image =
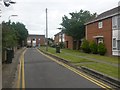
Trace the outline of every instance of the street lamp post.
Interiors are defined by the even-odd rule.
[[[10,19],[10,17],[15,17],[19,15],[10,15],[8,18],[8,22]]]
[[[47,7],[46,9],[46,51],[48,51],[48,27],[47,14]]]

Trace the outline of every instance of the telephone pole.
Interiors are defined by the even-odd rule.
[[[46,51],[48,51],[48,27],[47,14],[47,7],[46,9]]]

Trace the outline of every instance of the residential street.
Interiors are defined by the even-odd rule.
[[[60,65],[55,62],[54,62],[45,56],[41,54],[37,51],[38,50],[34,48],[31,48],[27,49],[27,50],[25,54],[24,62],[25,72],[25,88],[101,88],[101,87],[84,78],[79,75]]]

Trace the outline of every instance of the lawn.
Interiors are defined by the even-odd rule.
[[[64,49],[61,51],[68,53],[72,53],[70,54],[81,56],[85,56],[89,58],[94,58],[95,59],[104,61],[117,64],[119,63],[118,58],[119,57],[113,57],[103,56],[92,54],[83,53],[79,51],[75,50]]]
[[[84,66],[88,68],[90,68],[99,72],[103,73],[107,75],[115,78],[119,78],[118,75],[118,68],[116,68],[116,67],[104,64],[100,65],[102,64],[98,63],[92,62],[94,63],[89,63],[85,64],[81,63],[82,64],[78,63],[80,64],[76,64],[76,66]]]
[[[64,59],[71,62],[71,63],[76,65],[79,66],[84,66],[90,68],[94,70],[98,70],[97,71],[105,74],[112,77],[117,78],[118,78],[118,67],[113,66],[106,64],[100,63],[93,61],[91,61],[91,60],[78,57],[75,56],[84,56],[89,58],[93,58],[98,60],[102,60],[106,62],[111,63],[118,64],[118,58],[116,57],[112,57],[104,56],[89,54],[83,53],[79,51],[75,50],[63,49],[62,48],[61,53],[56,53],[56,49],[54,48],[49,47],[48,50],[47,54],[48,53],[49,53]],[[40,49],[46,52],[45,49],[45,47],[40,47]]]

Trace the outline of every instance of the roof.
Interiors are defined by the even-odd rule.
[[[120,6],[116,7],[112,9],[102,13],[92,20],[86,23],[85,24],[85,25],[93,23],[97,21],[103,20],[104,19],[112,17],[116,15],[120,14]]]
[[[37,36],[44,36],[46,35],[42,35],[32,34],[27,35],[30,36],[34,36],[32,37]]]
[[[56,36],[60,34],[63,34],[63,32],[58,32],[58,33],[53,36]]]

